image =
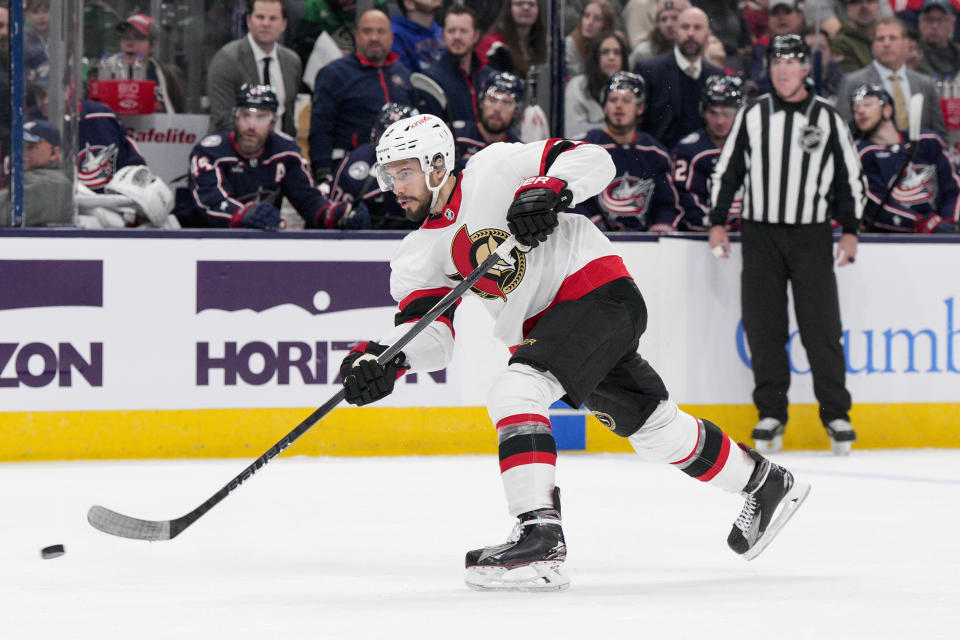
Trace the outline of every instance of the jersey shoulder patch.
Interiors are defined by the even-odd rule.
[[[700,133],[697,131],[689,134],[680,140],[678,144],[693,144],[699,141],[700,137]]]
[[[218,146],[222,143],[223,139],[219,134],[212,134],[207,136],[201,140],[200,145],[204,147],[214,147]]]

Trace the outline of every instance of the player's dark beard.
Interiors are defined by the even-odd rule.
[[[637,122],[635,121],[622,125],[614,124],[609,116],[605,115],[605,122],[607,130],[611,133],[618,136],[624,135],[634,131],[637,126]]]
[[[414,222],[422,222],[429,214],[432,197],[428,197],[425,202],[417,201],[417,206],[414,208],[405,210],[405,216],[410,220]]]
[[[494,126],[490,123],[488,118],[484,118],[482,121],[483,127],[489,134],[494,135],[501,135],[510,128],[510,122],[504,120],[500,126]]]

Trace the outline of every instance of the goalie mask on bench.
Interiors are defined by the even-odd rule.
[[[131,165],[119,169],[110,181],[104,188],[105,193],[122,195],[131,199],[139,210],[149,221],[153,227],[163,227],[167,217],[173,208],[174,200],[172,192],[162,179],[156,176],[144,165]]]

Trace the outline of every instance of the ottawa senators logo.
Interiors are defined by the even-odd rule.
[[[497,247],[509,237],[508,232],[498,229],[484,229],[469,235],[465,224],[456,233],[451,244],[451,257],[457,273],[446,276],[453,280],[462,280],[481,264]],[[470,290],[483,299],[503,299],[521,283],[526,269],[525,255],[515,249],[510,253],[514,261],[512,266],[502,259],[482,277]]]

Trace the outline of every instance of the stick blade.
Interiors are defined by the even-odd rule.
[[[150,521],[130,517],[97,505],[90,508],[87,515],[87,519],[90,525],[103,532],[115,536],[141,540],[156,541],[168,540],[172,538],[171,533],[170,521]]]

